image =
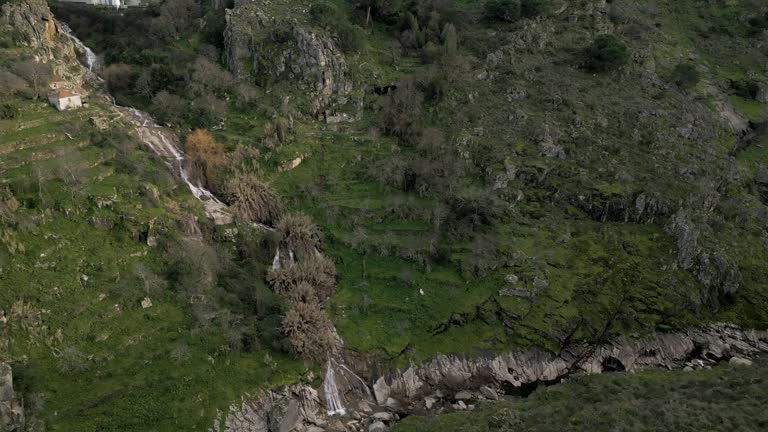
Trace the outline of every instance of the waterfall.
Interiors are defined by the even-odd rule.
[[[214,194],[203,187],[192,182],[184,166],[185,155],[169,137],[175,137],[172,131],[159,125],[150,115],[131,107],[124,107],[117,105],[111,95],[107,95],[116,111],[129,121],[133,123],[140,138],[152,151],[158,155],[174,162],[182,180],[198,200],[212,202],[217,207],[221,208],[226,206]],[[69,26],[59,22],[59,26],[67,37],[84,53],[88,68],[91,72],[98,67],[98,58],[94,52],[76,37]]]
[[[71,28],[67,24],[57,21],[56,21],[58,26],[62,31],[75,45],[81,52],[85,54],[86,64],[89,71],[94,72],[99,66],[98,62],[98,58],[94,52],[88,47],[78,38],[74,34]]]
[[[332,364],[333,360],[329,357],[327,364],[326,373],[324,380],[324,390],[326,401],[326,408],[329,416],[338,415],[346,415],[346,410],[342,402],[336,381],[334,369]]]

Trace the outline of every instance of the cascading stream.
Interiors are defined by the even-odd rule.
[[[210,201],[218,211],[225,206],[214,194],[203,187],[192,182],[184,166],[184,154],[174,142],[178,140],[172,131],[157,124],[151,116],[134,108],[117,105],[111,95],[107,95],[115,110],[134,125],[140,138],[153,152],[167,160],[174,162],[182,180],[197,199],[204,202]],[[98,56],[78,38],[66,23],[57,22],[62,31],[85,56],[86,64],[89,70],[95,73],[98,68]]]
[[[131,107],[124,107],[116,104],[113,97],[107,93],[103,94],[110,100],[114,110],[133,124],[138,135],[143,143],[149,147],[155,154],[165,159],[169,167],[173,164],[178,171],[182,180],[188,187],[194,196],[205,204],[207,212],[219,211],[227,207],[214,194],[203,187],[192,182],[184,166],[185,155],[176,144],[178,139],[173,131],[160,125],[148,114]],[[348,382],[349,376],[353,377],[356,386],[364,388],[366,393],[370,396],[370,391],[364,381],[345,365],[339,356],[331,355],[328,359],[326,372],[323,385],[326,401],[328,416],[345,415],[346,411],[337,382],[336,371],[343,375]],[[63,23],[57,22],[63,32],[77,47],[84,54],[88,70],[95,74],[98,69],[98,58],[94,52],[75,36],[70,27]],[[281,268],[279,247],[272,265],[274,269]],[[290,266],[295,262],[293,251],[289,250],[287,258]],[[275,229],[259,223],[252,224],[268,231]]]

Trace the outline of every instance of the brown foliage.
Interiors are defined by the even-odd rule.
[[[267,224],[271,224],[280,217],[283,212],[283,205],[280,198],[277,194],[269,185],[258,180],[254,175],[239,173],[230,180],[227,185],[227,196],[232,209],[237,216],[247,221]]]
[[[336,342],[331,321],[320,307],[316,304],[299,302],[293,304],[291,309],[286,314],[282,322],[282,329],[284,333],[288,337],[295,352],[304,359],[318,361],[323,360],[328,352],[332,351]]]
[[[281,243],[286,246],[289,250],[293,251],[300,260],[315,254],[320,244],[322,234],[318,226],[314,223],[310,217],[302,213],[294,213],[284,215],[277,225],[277,229],[281,236]]]
[[[297,264],[270,271],[267,278],[274,292],[283,296],[290,297],[294,296],[300,285],[304,283],[313,288],[319,301],[323,302],[335,293],[336,285],[336,269],[334,263],[329,259],[320,255],[316,255],[309,259],[302,261]]]
[[[217,142],[211,134],[205,130],[201,129],[197,129],[190,134],[187,138],[185,147],[187,154],[187,159],[192,177],[200,181],[209,187],[215,185],[217,176],[219,172],[226,164],[226,160],[223,145]]]

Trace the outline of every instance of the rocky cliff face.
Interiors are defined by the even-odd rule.
[[[270,16],[258,4],[251,2],[240,2],[231,10],[227,10],[225,37],[225,62],[232,73],[240,80],[254,81],[263,86],[269,86],[281,82],[294,82],[297,88],[310,96],[310,111],[324,120],[336,116],[335,107],[349,103],[348,97],[354,87],[349,77],[347,61],[331,37],[295,22]]]
[[[41,0],[20,0],[4,4],[0,10],[0,28],[12,35],[18,43],[39,50],[50,59],[62,52],[59,49],[59,30],[46,2]],[[72,54],[71,47],[68,51]]]
[[[424,364],[381,374],[376,373],[372,364],[361,359],[348,359],[348,363],[356,365],[357,372],[369,378],[373,393],[354,385],[338,384],[344,395],[347,416],[327,418],[322,394],[307,386],[297,386],[247,397],[230,407],[228,414],[221,413],[211,431],[243,432],[294,431],[356,431],[377,430],[407,414],[470,409],[474,400],[498,399],[500,394],[522,392],[527,387],[533,388],[537,385],[555,383],[574,373],[597,373],[654,369],[702,369],[721,361],[749,363],[744,357],[768,350],[768,331],[744,331],[732,325],[720,324],[677,334],[657,334],[651,337],[635,339],[626,338],[600,346],[582,345],[554,353],[537,350],[509,352],[493,356],[472,358],[454,355],[441,355]]]

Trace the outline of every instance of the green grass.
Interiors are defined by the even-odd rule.
[[[595,376],[578,376],[563,384],[540,388],[529,397],[517,402],[482,403],[475,412],[461,412],[432,417],[410,416],[392,428],[394,432],[460,432],[513,431],[521,430],[533,432],[558,431],[657,431],[664,430],[687,431],[761,431],[768,427],[768,416],[763,408],[767,400],[763,388],[768,377],[768,362],[760,358],[753,367],[719,366],[711,370],[692,372],[660,372],[618,373]]]

